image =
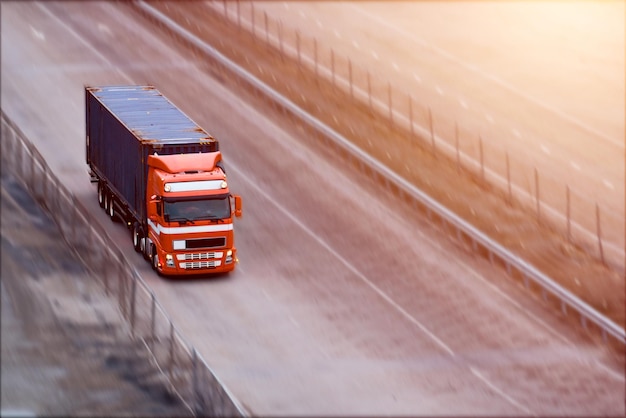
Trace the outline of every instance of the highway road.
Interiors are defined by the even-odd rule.
[[[351,59],[355,84],[367,91],[366,71],[372,75],[373,85],[385,86],[388,81],[395,87],[393,105],[400,107],[409,93],[420,107],[432,109],[435,131],[454,146],[455,121],[459,128],[460,149],[479,162],[478,139],[483,138],[486,165],[506,180],[506,152],[510,157],[512,182],[534,195],[534,169],[538,169],[542,199],[562,214],[566,213],[566,184],[571,188],[571,217],[593,234],[595,230],[595,202],[602,210],[605,237],[624,259],[625,223],[625,77],[625,44],[624,3],[620,1],[596,2],[370,2],[240,2],[240,20],[249,25],[253,14],[257,32],[263,32],[265,16],[272,22],[281,21],[283,43],[295,47],[295,31],[301,32],[301,54],[327,68],[333,68],[347,79],[346,60]],[[237,4],[232,2],[226,4],[231,17],[235,21]],[[222,2],[207,2],[203,7],[223,10]],[[384,103],[388,100],[384,87],[374,94]],[[272,36],[278,35],[275,23],[269,25]],[[313,49],[313,39],[317,39],[317,54]],[[336,58],[331,64],[331,47]],[[428,127],[422,116],[421,125]]]
[[[3,109],[36,145],[54,171],[123,248],[179,328],[248,411],[258,415],[403,415],[624,415],[624,360],[590,339],[506,278],[505,273],[446,239],[411,211],[307,140],[306,135],[241,92],[229,90],[190,52],[138,18],[127,4],[103,2],[2,2],[1,104]],[[97,204],[95,186],[90,183],[84,156],[83,85],[152,83],[221,142],[232,189],[244,198],[244,216],[234,225],[241,264],[231,276],[213,279],[176,281],[156,276],[142,258],[133,252],[129,233],[119,224],[112,224]]]

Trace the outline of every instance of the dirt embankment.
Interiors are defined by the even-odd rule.
[[[2,362],[2,416],[117,416],[122,415],[145,416],[193,416],[179,399],[169,393],[165,379],[151,362],[146,348],[138,341],[131,340],[127,324],[116,307],[116,299],[106,296],[100,284],[92,278],[67,246],[63,245],[56,225],[12,178],[3,173],[1,202],[2,230],[1,284],[2,288],[2,336],[1,340]]]
[[[411,133],[390,124],[386,118],[370,110],[369,106],[351,98],[350,93],[334,87],[331,81],[317,77],[314,71],[299,65],[297,61],[266,45],[264,39],[256,38],[202,3],[194,2],[179,2],[176,7],[168,7],[167,2],[152,3],[163,12],[311,114],[333,128],[361,148],[495,240],[540,270],[623,327],[625,323],[625,280],[619,268],[602,263],[598,256],[582,246],[568,242],[564,232],[545,221],[538,222],[536,216],[516,201],[508,202],[506,192],[482,181],[476,174],[457,166],[455,161],[441,154],[434,153],[428,142],[411,137]]]

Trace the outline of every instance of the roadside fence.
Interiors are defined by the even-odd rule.
[[[129,263],[123,253],[96,220],[92,218],[88,211],[51,171],[45,160],[23,133],[5,114],[1,111],[1,148],[2,162],[28,190],[33,197],[51,216],[57,224],[62,237],[82,261],[94,278],[100,282],[108,296],[116,299],[120,311],[130,327],[131,337],[143,342],[156,366],[167,380],[169,390],[181,399],[188,409],[197,416],[247,416],[242,407],[216,376],[199,353],[186,342],[156,298],[154,293]]]

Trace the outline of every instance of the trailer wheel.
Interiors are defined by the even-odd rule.
[[[133,245],[136,252],[140,252],[141,251],[143,236],[143,231],[142,229],[136,221],[133,225],[132,232]]]
[[[108,203],[107,208],[107,212],[111,220],[114,222],[116,221],[116,213],[114,207],[114,199],[113,195],[109,193],[108,196],[107,201]]]
[[[102,181],[98,181],[97,188],[98,202],[100,207],[103,208],[105,207],[105,196],[104,185]]]

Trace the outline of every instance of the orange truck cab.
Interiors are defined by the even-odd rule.
[[[99,204],[113,220],[121,220],[130,230],[134,248],[144,256],[158,273],[170,276],[230,272],[238,262],[234,240],[234,218],[242,215],[242,197],[231,194],[218,141],[195,123],[152,86],[107,86],[103,87],[85,87],[86,101],[86,157],[92,180],[96,183]]]

